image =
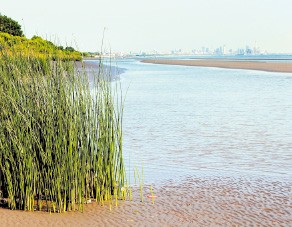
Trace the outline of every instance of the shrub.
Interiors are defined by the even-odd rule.
[[[0,32],[4,32],[10,34],[14,36],[23,36],[23,30],[22,32],[21,27],[18,22],[4,15],[1,15],[0,13]]]
[[[13,36],[7,33],[0,32],[0,58],[1,56],[1,52],[11,56],[19,54],[23,57],[24,56],[38,58],[49,58],[53,60],[59,59],[66,60],[80,61],[82,58],[81,53],[77,51],[67,50],[63,50],[59,47],[53,44],[52,42],[45,40],[38,36],[34,36],[30,39],[23,37]]]

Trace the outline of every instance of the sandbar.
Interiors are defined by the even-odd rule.
[[[186,60],[164,59],[148,59],[146,60],[142,60],[143,63],[164,64],[171,65],[196,66],[199,67],[214,67],[219,68],[236,69],[257,70],[264,71],[273,72],[292,73],[292,62],[273,62],[261,61],[239,60],[226,60],[214,59]]]

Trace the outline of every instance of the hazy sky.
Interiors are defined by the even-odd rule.
[[[106,48],[115,51],[143,51],[180,49],[189,50],[206,46],[212,48],[225,45],[229,48],[245,47],[247,45],[254,46],[255,43],[263,49],[273,52],[287,52],[292,53],[292,0],[286,0],[52,0],[48,1],[38,0],[0,0],[0,12],[20,22],[24,29],[27,38],[37,34],[53,41],[58,37],[59,42],[71,44],[77,43],[80,50],[87,51],[99,51],[101,44],[101,40],[104,28]]]

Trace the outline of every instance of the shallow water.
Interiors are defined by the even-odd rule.
[[[128,69],[120,76],[121,80],[112,83],[121,83],[124,94],[128,88],[126,97],[123,129],[124,155],[126,167],[133,185],[133,166],[139,166],[140,174],[143,165],[145,181],[143,185],[144,202],[140,203],[140,190],[137,181],[133,191],[133,201],[120,201],[118,207],[101,206],[97,203],[87,204],[84,212],[69,212],[63,215],[40,212],[30,212],[12,211],[0,208],[0,219],[3,226],[58,226],[62,225],[111,226],[292,226],[292,125],[291,121],[292,113],[291,97],[292,93],[292,74],[269,73],[256,71],[222,69],[178,66],[143,64],[134,60],[118,61],[118,66]],[[155,203],[146,196],[151,194],[150,183],[156,196]]]
[[[225,177],[201,177],[197,178],[189,177],[182,181],[169,180],[159,187],[153,186],[156,198],[153,200],[146,195],[152,195],[149,189],[149,185],[144,185],[143,193],[144,195],[144,201],[140,203],[140,192],[139,187],[133,187],[133,201],[119,201],[117,208],[113,203],[111,209],[108,202],[101,206],[97,203],[86,204],[84,212],[68,212],[65,214],[51,214],[44,212],[33,212],[13,211],[0,208],[0,214],[1,226],[102,226],[193,226],[286,226],[292,226],[292,208],[291,193],[292,183],[273,181],[264,181],[261,179],[253,179]]]
[[[118,60],[116,65],[127,70],[120,77],[124,92],[128,89],[125,105],[123,130],[124,134],[124,156],[128,172],[133,170],[135,166],[144,167],[145,183],[160,182],[170,179],[179,179],[186,176],[235,176],[266,177],[286,180],[292,179],[292,74],[263,72],[248,70],[236,70],[211,68],[145,64],[135,60]]]

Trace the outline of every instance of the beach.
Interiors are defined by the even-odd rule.
[[[133,201],[119,201],[117,208],[113,203],[111,210],[108,203],[103,206],[97,203],[87,204],[84,212],[69,212],[58,214],[53,214],[38,211],[32,212],[16,211],[0,208],[0,214],[1,226],[94,226],[292,226],[292,219],[291,182],[267,181],[263,179],[231,178],[229,177],[191,177],[179,182],[170,180],[161,185],[153,187],[156,198],[153,203],[152,198],[146,197],[151,195],[149,185],[144,185],[144,202],[140,202],[139,190],[137,186],[133,192]]]
[[[182,60],[162,59],[149,59],[141,61],[144,63],[162,64],[173,65],[194,66],[203,67],[211,67],[222,68],[235,69],[258,70],[262,71],[275,72],[292,73],[292,63],[276,62],[254,61],[233,60],[217,59],[203,59],[197,60],[199,59],[193,60]]]

